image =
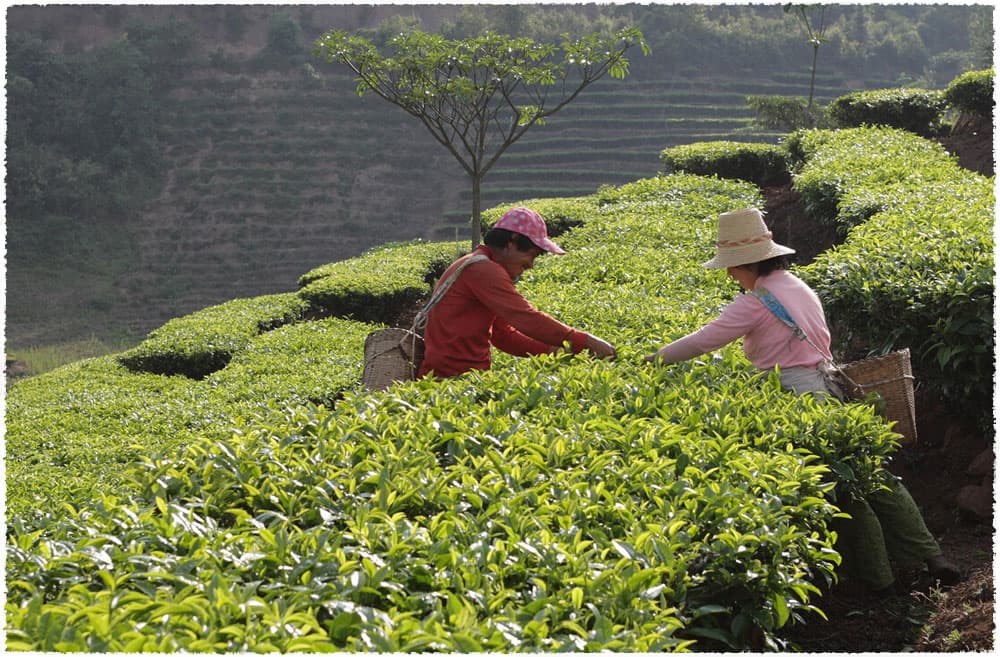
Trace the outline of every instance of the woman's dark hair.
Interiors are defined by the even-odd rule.
[[[789,255],[780,255],[757,263],[757,275],[763,277],[775,271],[788,269],[790,262]]]
[[[510,241],[513,237],[516,247],[521,251],[527,251],[533,248],[538,248],[529,238],[521,234],[506,229],[498,228],[491,228],[485,235],[482,242],[487,246],[494,248],[504,248]]]

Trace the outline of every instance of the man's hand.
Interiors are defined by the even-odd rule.
[[[617,354],[615,347],[609,343],[589,333],[585,348],[590,352],[600,357],[615,359]]]

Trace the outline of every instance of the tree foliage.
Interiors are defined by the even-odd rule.
[[[7,85],[8,93],[8,168],[7,189],[9,210],[31,218],[60,213],[95,218],[109,214],[117,215],[142,203],[156,186],[163,167],[159,139],[160,118],[158,101],[185,69],[194,38],[190,26],[175,20],[159,26],[131,23],[120,39],[93,51],[76,55],[54,52],[47,43],[32,35],[15,32],[8,37]]]
[[[459,41],[415,30],[399,34],[388,42],[392,54],[384,57],[370,39],[336,30],[323,35],[317,43],[316,53],[327,61],[345,64],[358,76],[358,95],[371,91],[420,120],[433,137],[456,158],[473,183],[471,227],[473,248],[480,242],[480,191],[482,179],[503,153],[532,127],[540,124],[571,102],[588,86],[605,75],[621,80],[630,73],[626,51],[638,44],[644,53],[650,52],[639,30],[629,27],[607,36],[596,33],[572,41],[566,34],[560,47],[523,37],[513,37],[492,32]]]
[[[813,54],[811,70],[810,87],[807,106],[807,114],[811,114],[813,106],[818,53],[820,45],[825,41],[826,25],[826,6],[822,5],[818,6],[794,5],[789,4],[784,7],[785,12],[793,12],[806,32],[809,43],[813,50]],[[811,17],[812,12],[819,11],[818,17]]]

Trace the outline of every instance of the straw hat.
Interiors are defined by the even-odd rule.
[[[718,228],[717,255],[712,259],[702,264],[707,269],[719,269],[758,262],[782,255],[793,254],[795,250],[776,243],[772,239],[772,234],[765,224],[761,211],[755,208],[746,208],[723,213],[718,216]]]

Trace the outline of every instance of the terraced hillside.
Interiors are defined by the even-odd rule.
[[[146,318],[137,315],[133,329],[144,333],[162,322],[163,313],[197,309],[226,298],[293,289],[297,275],[313,266],[347,257],[379,242],[416,237],[439,215],[441,206],[458,203],[443,150],[439,151],[400,114],[389,114],[372,99],[358,99],[348,88],[349,80],[320,81],[277,74],[254,76],[225,74],[195,77],[173,94],[166,152],[172,166],[164,192],[145,215],[137,241],[137,268],[128,283],[136,298],[154,310]]]
[[[135,244],[136,265],[120,286],[131,307],[126,313],[130,331],[143,335],[170,318],[235,297],[286,291],[293,288],[297,274],[317,265],[352,257],[374,244],[407,239],[464,239],[471,205],[469,182],[456,161],[414,119],[375,96],[357,97],[351,77],[333,68],[317,72],[309,67],[289,73],[227,73],[214,69],[197,70],[172,96],[165,151],[172,168],[161,197],[141,218]],[[780,134],[753,132],[744,98],[749,94],[802,94],[809,80],[796,81],[711,79],[603,80],[587,89],[574,103],[513,146],[484,180],[484,208],[529,198],[585,195],[605,184],[620,184],[655,174],[660,169],[659,152],[667,146],[716,139],[778,140]],[[822,81],[816,95],[821,103],[858,87],[833,78]],[[879,80],[863,86],[885,86]]]

